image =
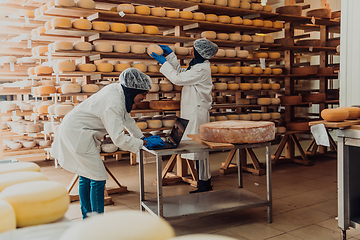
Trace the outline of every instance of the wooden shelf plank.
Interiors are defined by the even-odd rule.
[[[16,116],[29,116],[33,114],[33,111],[24,111],[16,110],[15,113],[16,111]],[[13,116],[13,111],[8,111],[10,112],[0,112],[0,116]]]
[[[41,34],[37,36],[32,38],[32,40],[47,41],[52,41],[50,42],[58,41],[62,41],[75,42],[80,40],[82,38],[79,36],[65,35],[65,36],[57,34],[48,34],[44,33],[46,34]]]
[[[172,1],[166,0],[122,0],[121,3],[127,3],[131,4],[134,3],[138,4],[151,6],[166,7],[171,8],[182,9],[196,5],[197,3],[189,1],[171,0]],[[99,2],[113,4],[119,5],[119,0],[98,0],[95,2]]]
[[[189,31],[187,30],[199,32],[207,30],[216,31],[220,31],[230,33],[232,33],[236,31],[250,33],[270,33],[275,32],[282,31],[282,29],[273,28],[259,27],[243,25],[233,24],[225,24],[216,22],[198,21],[193,21],[193,23],[189,25],[184,26],[183,29],[185,31]]]
[[[247,42],[238,41],[222,40],[212,39],[210,40],[218,45],[218,46],[223,47],[232,47],[251,46],[258,46],[261,48],[274,48],[274,51],[276,51],[278,47],[282,47],[281,46],[280,44],[269,44],[265,43]]]
[[[259,108],[264,107],[281,106],[279,105],[257,105],[255,104],[251,105],[247,105],[231,104],[227,103],[225,104],[212,104],[212,108],[215,109],[223,109],[240,108]]]
[[[66,17],[74,17],[78,18],[83,17],[85,18],[97,12],[101,11],[103,10],[95,9],[89,9],[74,7],[58,6],[54,6],[45,11],[45,15],[54,15]]]
[[[283,78],[286,76],[284,75],[271,75],[255,74],[225,74],[215,73],[217,74],[212,74],[212,77],[255,77],[272,78]]]
[[[282,47],[276,47],[271,49],[271,50],[276,51],[280,51],[291,50],[295,52],[293,53],[303,53],[310,52],[308,53],[324,51],[329,52],[334,52],[336,51],[336,47],[320,47],[302,46],[286,46]]]
[[[290,75],[285,75],[290,77],[293,78],[310,79],[318,78],[322,77],[333,78],[331,79],[338,78],[338,74],[322,74],[308,75],[292,74],[288,74]]]
[[[269,17],[270,20],[276,20],[288,22],[292,22],[302,24],[313,24],[311,20],[313,19],[310,17],[300,16],[302,17],[297,16],[282,14],[278,14],[277,16]],[[339,26],[340,28],[340,21],[331,19],[327,19],[315,18],[315,23],[316,25],[335,26]]]
[[[192,42],[197,39],[195,39],[187,37],[183,37],[167,36],[160,35],[140,34],[126,33],[104,32],[98,33],[89,37],[89,41],[102,40],[123,41],[135,41],[139,42],[160,43],[176,43],[180,42],[181,43]]]
[[[27,94],[31,94],[31,88],[23,88],[25,89],[17,88],[0,88],[0,95],[10,95]]]
[[[54,28],[49,29],[44,33],[47,35],[67,36],[80,37],[85,36],[83,37],[88,37],[98,33],[101,31],[93,30],[84,30],[72,28],[64,28],[56,27]]]

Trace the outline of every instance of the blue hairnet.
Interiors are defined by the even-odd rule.
[[[199,39],[195,40],[194,45],[194,47],[196,50],[200,55],[202,57],[205,59],[210,59],[215,56],[218,51],[218,46],[214,43],[205,38],[201,38],[203,39]]]
[[[139,70],[135,68],[127,68],[120,74],[119,79],[120,84],[124,86],[125,87],[134,89],[145,90],[147,91],[151,89],[152,85],[152,82],[150,77]]]

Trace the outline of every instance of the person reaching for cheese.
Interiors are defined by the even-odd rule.
[[[108,176],[99,152],[100,142],[98,139],[104,137],[107,133],[115,145],[125,151],[129,151],[135,153],[144,146],[150,145],[153,146],[152,140],[147,141],[133,119],[129,114],[132,109],[133,104],[141,102],[146,96],[152,85],[150,77],[135,68],[128,68],[121,73],[119,77],[119,83],[114,83],[105,87],[77,106],[65,116],[56,133],[54,141],[52,144],[51,155],[58,160],[60,166],[69,171],[79,175],[79,193],[82,215],[85,219],[90,212],[104,213],[104,191],[106,181]],[[129,136],[125,135],[124,126],[131,135]]]
[[[186,136],[189,134],[199,134],[200,129],[200,125],[209,122],[209,110],[211,109],[212,99],[212,81],[210,64],[209,59],[215,56],[218,50],[218,46],[212,42],[205,38],[194,40],[194,45],[191,52],[192,59],[187,69],[181,68],[176,56],[170,47],[159,44],[163,51],[168,56],[159,55],[153,52],[151,55],[155,60],[162,64],[160,72],[174,84],[183,86],[181,96],[181,117],[190,120],[182,139],[190,139]],[[182,154],[182,157],[191,160],[196,160],[195,162],[199,180],[198,183],[198,189],[189,193],[202,192],[212,190],[209,160],[209,153],[192,153],[190,154]]]

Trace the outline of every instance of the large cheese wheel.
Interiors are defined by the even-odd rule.
[[[120,235],[122,240],[140,239],[143,240],[166,240],[175,237],[175,233],[170,224],[160,217],[155,218],[149,214],[144,212],[133,210],[121,210],[97,215],[75,224],[66,231],[64,233],[58,240],[66,240],[70,239],[75,240],[81,240],[85,239],[90,240],[101,239],[105,236],[103,230],[106,230],[106,234],[108,234],[108,239],[118,239]],[[136,231],[128,231],[134,226],[138,226]]]
[[[0,200],[0,234],[4,232],[16,229],[16,219],[15,212],[12,206],[7,202],[3,200]]]
[[[79,71],[88,72],[95,72],[96,70],[96,66],[95,64],[91,64],[87,63],[89,64],[81,64],[77,65],[76,69]]]
[[[147,127],[153,129],[157,129],[162,127],[162,120],[148,120],[146,121],[147,123]]]
[[[273,26],[273,25],[272,21],[266,20],[263,21],[263,26],[265,27],[272,28]]]
[[[228,74],[230,70],[228,66],[217,66],[218,68],[218,73],[227,74]]]
[[[114,48],[114,52],[127,53],[131,52],[130,51],[130,45],[128,44],[122,43],[118,43],[120,44],[116,44],[112,47]]]
[[[70,28],[72,27],[71,20],[67,18],[53,18],[51,21],[51,26],[54,28],[58,27],[61,28]]]
[[[108,23],[107,22],[95,21],[93,22],[92,23],[92,29],[100,31],[109,31],[110,29],[110,27]]]
[[[175,18],[179,18],[180,17],[180,13],[177,11],[170,10],[166,12],[166,17]]]
[[[117,72],[121,72],[125,70],[126,69],[131,67],[130,64],[124,63],[119,63],[121,64],[117,64],[114,66],[114,70]]]
[[[258,83],[251,83],[251,89],[254,90],[260,90],[262,88],[262,84]]]
[[[37,112],[41,114],[48,114],[48,109],[49,105],[47,104],[43,105],[37,106]]]
[[[130,51],[133,53],[140,54],[144,54],[146,51],[146,46],[142,45],[134,44],[136,45],[131,45],[130,47]]]
[[[352,120],[356,119],[360,117],[360,108],[356,107],[340,107],[336,109],[344,109],[348,111],[349,112],[349,116],[348,116],[347,120]]]
[[[59,73],[62,72],[74,72],[76,69],[75,63],[70,61],[67,61],[63,62],[59,62],[56,64],[55,71]]]
[[[55,5],[57,6],[61,6],[74,7],[75,5],[75,4],[74,0],[55,0]]]
[[[281,101],[280,98],[271,98],[271,104],[274,105],[279,105]]]
[[[264,90],[268,90],[271,89],[271,85],[267,83],[263,83],[262,85],[262,89]],[[265,70],[270,69],[270,73],[271,71],[271,69],[270,68],[266,68],[263,73],[264,74],[265,74]]]
[[[237,66],[233,66],[229,67],[229,72],[232,74],[240,74],[241,72],[241,67]]]
[[[13,163],[5,163],[1,164],[0,173],[0,175],[3,174],[14,172],[20,172],[29,171],[40,172],[40,168],[37,164],[30,162],[15,162]]]
[[[277,90],[280,89],[280,84],[276,83],[272,83],[274,84],[269,84],[271,85],[271,89],[273,90]]]
[[[79,51],[91,51],[93,46],[92,45],[91,43],[87,42],[75,42],[73,45],[73,49]]]
[[[232,41],[241,41],[241,35],[238,33],[232,33],[230,34],[229,35],[229,39]]]
[[[349,111],[345,109],[341,109],[337,108],[338,109],[325,109],[321,111],[321,117],[325,120],[331,122],[340,122],[345,120],[348,119],[349,115]]]
[[[226,52],[225,51],[224,49],[218,49],[218,51],[215,56],[218,57],[225,57]]]
[[[113,64],[109,63],[99,63],[101,64],[97,64],[96,67],[97,71],[100,72],[112,72],[114,68]]]
[[[52,74],[53,72],[53,68],[48,66],[38,66],[34,68],[34,71],[36,75],[39,75],[44,74],[44,75],[48,74]]]
[[[265,120],[266,121],[271,119],[271,114],[269,113],[263,113],[259,114],[261,115],[261,120]]]
[[[180,14],[180,18],[185,19],[193,19],[193,13],[190,11],[181,11]]]
[[[302,15],[302,7],[297,5],[290,5],[288,6],[284,6],[276,8],[276,13],[289,15],[300,16]]]
[[[251,88],[251,84],[249,83],[240,83],[239,85],[241,90],[250,90]]]
[[[57,41],[52,44],[53,51],[54,50],[72,50],[73,48],[73,43],[69,42]]]
[[[272,36],[264,36],[263,41],[265,43],[270,43],[270,44],[274,43],[274,37]]]
[[[149,7],[147,6],[139,5],[141,6],[135,6],[135,12],[136,14],[145,15],[150,15],[151,11]]]
[[[132,64],[132,67],[137,69],[141,71],[142,72],[147,72],[147,68],[145,64],[141,63],[135,63],[137,64]]]
[[[54,109],[54,112],[56,116],[63,116],[65,115],[73,109],[74,107],[73,105],[69,105],[57,104]]]
[[[95,5],[96,5],[94,1],[92,0],[78,0],[76,3],[76,7],[90,9],[95,9]]]
[[[129,24],[127,27],[128,32],[133,33],[143,33],[143,31],[144,31],[142,26],[139,24]]]
[[[227,85],[227,89],[232,90],[238,90],[239,88],[239,84],[237,83],[228,83]],[[232,68],[231,66],[230,69]]]
[[[197,12],[193,13],[193,19],[195,20],[204,21],[206,18],[204,13],[200,12]]]
[[[247,42],[251,42],[252,41],[252,37],[249,35],[242,35],[241,37],[242,41]]]
[[[39,46],[37,47],[36,48],[36,54],[40,56],[41,55],[42,55],[48,52],[48,47],[46,46]]]
[[[22,171],[20,172],[13,172],[2,174],[0,176],[0,192],[4,190],[6,188],[13,185],[20,183],[34,181],[44,180],[48,180],[48,178],[43,173],[34,171]]]
[[[164,8],[160,7],[154,7],[150,9],[151,16],[152,15],[160,17],[165,17],[166,15],[166,10]]]
[[[245,66],[241,67],[241,70],[242,74],[251,74],[253,69],[253,68],[248,66]]]
[[[253,26],[262,27],[263,27],[264,24],[262,20],[258,19],[254,19],[253,21],[252,19],[253,25]]]
[[[92,28],[92,24],[89,20],[85,19],[76,19],[72,21],[72,27],[78,29],[87,30],[91,30]]]
[[[229,16],[225,15],[221,15],[219,16],[218,17],[218,21],[221,23],[230,23],[231,22],[231,18]]]
[[[246,50],[237,50],[237,57],[242,58],[247,58],[249,56],[249,52]]]
[[[270,105],[271,103],[271,99],[269,98],[258,98],[257,100],[257,104],[260,105]]]
[[[226,6],[227,6],[227,0],[215,0],[215,5]]]
[[[144,26],[143,29],[145,34],[148,34],[155,35],[159,34],[159,30],[157,26]]]
[[[263,6],[259,3],[251,3],[251,9],[253,10],[262,11],[263,10]]]
[[[180,101],[178,100],[173,100],[169,101],[163,100],[153,100],[155,101],[150,101],[150,109],[161,110],[176,110],[180,109]]]
[[[248,19],[243,19],[243,25],[245,25],[249,26],[253,25],[253,24],[252,20]]]
[[[283,72],[281,68],[273,68],[272,70],[272,74],[277,75],[283,74],[281,73]]]
[[[41,26],[36,29],[37,33],[37,35],[44,34],[46,31],[45,27]]]
[[[94,47],[95,51],[102,52],[111,52],[113,51],[113,47],[111,43],[105,42],[99,42],[95,44]]]
[[[217,35],[215,31],[204,31],[201,33],[201,37],[204,38],[204,37],[208,39],[216,39]]]
[[[228,121],[222,121],[203,124],[200,127],[200,138],[205,141],[225,143],[254,143],[270,141],[275,138],[275,124],[271,122],[255,122],[241,121],[232,120]]]
[[[63,84],[61,87],[62,93],[66,94],[69,93],[77,93],[81,92],[81,86],[79,84],[75,83],[70,83],[72,84]]]
[[[277,21],[275,22],[273,22],[273,27],[276,28],[283,28],[283,22]]]
[[[264,52],[258,52],[257,54],[256,52],[256,56],[255,54],[256,58],[268,58],[269,54],[268,56],[268,53]]]
[[[252,35],[252,40],[253,42],[257,42],[260,43],[264,41],[264,36],[258,35]]]
[[[226,49],[225,52],[225,56],[228,57],[236,57],[236,50],[232,49]]]
[[[3,190],[0,194],[0,199],[7,201],[13,208],[15,212],[17,225],[19,227],[23,227],[40,224],[43,224],[55,221],[63,217],[69,206],[70,200],[66,188],[60,183],[53,181],[32,181],[30,182],[20,183],[9,187]]]
[[[270,59],[277,59],[281,57],[281,54],[278,52],[269,52],[268,54]]]
[[[253,67],[252,72],[252,74],[262,74],[263,73],[263,69],[260,67]]]
[[[273,112],[275,113],[270,113],[271,115],[271,119],[272,119],[276,120],[281,118],[281,114],[277,112]]]
[[[117,12],[121,12],[121,11],[125,13],[129,13],[131,14],[135,13],[135,7],[131,4],[119,4],[117,7]]]
[[[154,52],[159,55],[163,54],[163,51],[161,47],[156,44],[152,44],[148,46],[147,49],[147,54],[150,55]]]
[[[225,33],[217,33],[216,38],[220,40],[228,40],[229,38],[229,34]]]
[[[243,22],[242,18],[238,16],[234,16],[236,17],[231,17],[231,23],[234,24],[242,24]]]
[[[218,16],[214,14],[206,14],[205,18],[206,16],[206,21],[215,22],[219,21],[218,20]]]
[[[268,12],[272,12],[273,8],[272,5],[264,5],[263,7],[263,11]]]
[[[239,8],[240,6],[240,0],[228,0],[227,6],[230,7]]]
[[[211,74],[215,74],[219,71],[218,70],[217,66],[211,66],[213,65],[210,66],[211,70]]]
[[[82,86],[81,87],[81,91],[85,93],[93,93],[99,91],[99,86],[95,84],[86,84]]]
[[[117,32],[126,32],[127,30],[127,28],[125,24],[121,23],[111,23],[110,26],[110,31]]]
[[[226,90],[227,88],[227,83],[223,83],[219,82],[221,83],[214,83],[216,91],[217,90]]]

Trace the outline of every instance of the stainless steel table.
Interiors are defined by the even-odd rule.
[[[216,213],[263,206],[267,206],[268,223],[272,223],[272,196],[271,173],[271,163],[270,142],[251,144],[237,144],[233,149],[238,149],[238,188],[222,190],[215,190],[207,192],[167,197],[163,197],[162,180],[162,156],[167,155],[190,153],[219,150],[230,150],[229,148],[225,149],[212,149],[198,142],[191,140],[185,140],[180,143],[179,147],[175,149],[155,150],[150,150],[143,148],[140,152],[139,170],[140,186],[140,203],[142,211],[147,211],[155,216],[160,216],[169,219],[182,218],[180,217],[206,215],[212,213]],[[256,148],[259,147],[266,147],[266,166],[267,188],[267,199],[261,198],[255,194],[248,191],[243,188],[241,165],[241,157],[240,150],[244,148]],[[144,178],[144,173],[143,150],[156,155],[157,191],[157,198],[153,199],[145,199]]]

